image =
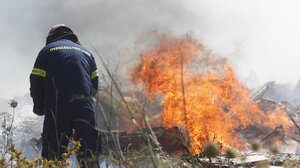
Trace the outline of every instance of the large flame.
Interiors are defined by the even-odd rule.
[[[203,46],[197,41],[187,35],[181,38],[169,37],[159,41],[158,45],[139,54],[140,62],[135,68],[132,74],[132,81],[135,83],[142,83],[146,93],[150,98],[155,95],[161,95],[164,97],[162,103],[164,108],[162,116],[164,127],[170,127],[176,125],[184,125],[188,130],[191,141],[190,146],[191,151],[195,154],[200,153],[207,142],[212,140],[241,149],[245,147],[244,139],[236,132],[253,124],[258,124],[274,128],[279,124],[289,127],[289,123],[288,119],[283,111],[277,108],[276,113],[267,114],[261,111],[251,99],[247,88],[238,80],[230,66],[219,59],[211,59],[210,56],[203,52]]]

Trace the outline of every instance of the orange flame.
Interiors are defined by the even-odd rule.
[[[232,68],[218,59],[213,60],[203,52],[203,46],[198,42],[189,36],[185,36],[180,38],[171,37],[161,40],[157,46],[139,54],[140,61],[139,65],[135,68],[132,74],[132,81],[135,83],[142,83],[144,87],[146,95],[150,98],[155,95],[160,95],[164,96],[162,103],[164,107],[162,117],[164,127],[170,127],[176,125],[184,125],[188,130],[191,141],[190,146],[191,151],[195,154],[199,153],[203,150],[203,146],[209,141],[214,140],[240,149],[244,149],[245,143],[243,139],[237,132],[238,130],[246,127],[252,124],[259,124],[273,128],[277,127],[276,123],[286,123],[288,119],[282,110],[277,109],[276,113],[270,113],[269,117],[257,107],[255,103],[251,100],[248,89],[238,80],[234,73]]]

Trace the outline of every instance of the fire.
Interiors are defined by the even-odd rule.
[[[245,149],[245,140],[236,132],[250,125],[259,124],[273,128],[277,127],[276,123],[286,123],[287,118],[279,108],[275,113],[263,113],[250,98],[249,91],[238,79],[235,75],[232,67],[219,58],[215,59],[204,52],[204,48],[199,42],[187,35],[181,38],[171,37],[164,38],[154,47],[139,54],[140,62],[135,68],[132,74],[132,81],[135,83],[141,83],[147,96],[150,98],[156,95],[163,96],[162,104],[164,108],[162,114],[163,125],[167,128],[176,125],[183,125],[188,129],[190,138],[190,150],[195,154],[200,153],[207,142],[214,141],[241,149]]]

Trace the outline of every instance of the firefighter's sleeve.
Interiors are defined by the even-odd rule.
[[[91,79],[93,87],[93,94],[95,95],[97,93],[99,85],[99,77],[100,73],[98,69],[97,68],[97,67],[94,57],[92,57],[91,73]]]
[[[41,52],[40,52],[35,62],[34,66],[30,75],[30,94],[33,99],[34,105],[34,106],[39,108],[43,108],[44,102],[45,84],[46,71],[45,64],[45,55]]]

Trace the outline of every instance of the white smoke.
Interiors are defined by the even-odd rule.
[[[109,59],[120,62],[120,66],[127,66],[134,57],[120,54],[126,49],[132,49],[137,38],[145,33],[154,30],[168,31],[177,34],[192,32],[204,45],[215,53],[230,58],[238,73],[244,81],[254,72],[256,73],[260,84],[272,80],[282,83],[295,83],[300,75],[300,66],[298,66],[300,49],[298,45],[300,41],[300,25],[297,21],[300,15],[298,8],[300,2],[296,0],[283,1],[279,0],[267,0],[263,1],[255,0],[229,0],[225,1],[215,0],[190,0],[186,1],[176,0],[155,0],[151,1],[143,0],[114,1],[94,0],[88,2],[68,0],[63,2],[57,0],[41,2],[36,0],[22,1],[0,1],[0,37],[1,53],[0,74],[1,78],[0,87],[0,99],[28,93],[29,83],[28,78],[35,59],[39,51],[44,45],[46,35],[51,26],[57,23],[64,23],[70,26],[78,35],[80,40],[89,47],[94,46],[99,50]]]
[[[197,5],[189,4],[191,11],[195,11],[196,15],[200,17],[202,24],[199,24],[203,31],[197,32],[207,46],[216,52],[223,55],[231,57],[232,61],[236,68],[237,73],[245,80],[248,74],[252,75],[254,71],[262,83],[273,80],[279,83],[296,83],[300,75],[300,66],[298,66],[300,50],[298,46],[300,41],[300,25],[297,18],[300,16],[300,12],[297,7],[300,2],[295,0],[281,1],[283,0],[267,0],[263,1],[255,0],[250,0],[242,1],[236,0],[222,1],[214,0],[195,2]]]
[[[143,0],[138,1],[132,0],[126,1],[118,0],[114,1],[94,0],[89,2],[68,0],[63,3],[57,0],[45,2],[33,0],[20,2],[15,0],[8,2],[1,1],[0,29],[1,45],[1,59],[0,74],[1,78],[0,89],[0,98],[5,98],[27,93],[29,86],[28,77],[36,57],[45,42],[45,36],[52,25],[58,23],[64,23],[70,26],[78,35],[80,40],[88,46],[93,45],[107,57],[119,59],[121,66],[125,66],[135,57],[119,58],[124,49],[133,47],[135,40],[143,34],[155,29],[172,32],[176,34],[191,32],[206,46],[216,53],[230,58],[241,78],[245,80],[251,71],[257,73],[258,78],[261,83],[272,80],[287,83],[295,83],[299,77],[300,68],[297,64],[298,60],[300,33],[300,25],[297,21],[300,15],[298,8],[300,2],[293,0],[286,1],[272,0],[261,1],[257,0],[247,0],[243,1],[235,0],[220,1],[216,0],[204,0],[200,1],[194,0],[185,1],[175,0],[155,0],[151,1]]]

